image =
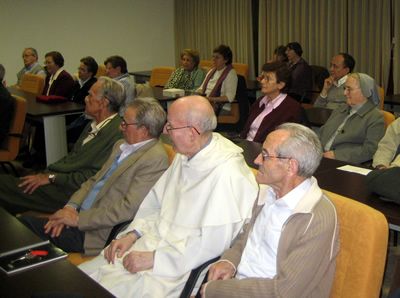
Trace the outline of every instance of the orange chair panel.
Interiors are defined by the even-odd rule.
[[[395,116],[390,112],[383,110],[381,110],[381,114],[382,113],[384,117],[385,129],[395,120]]]
[[[328,191],[324,191],[334,204],[337,212],[339,224],[340,250],[336,260],[336,271],[330,298],[352,297],[371,298],[379,297],[382,283],[386,259],[388,236],[388,224],[384,215],[380,212],[368,206],[356,201]]]
[[[106,76],[106,69],[105,65],[101,64],[102,65],[98,65],[98,69],[96,74],[95,77],[98,78],[102,76]]]
[[[27,106],[26,100],[24,98],[14,95],[13,96],[15,99],[15,111],[14,118],[12,121],[9,133],[16,134],[22,134],[23,129],[25,121],[26,112]],[[8,162],[13,160],[17,157],[19,150],[21,138],[14,136],[9,136],[8,141],[7,148],[0,150],[0,162]]]
[[[24,91],[32,93],[38,95],[42,94],[45,82],[45,80],[43,76],[27,73],[23,76],[21,83],[20,89]]]
[[[160,67],[156,68],[153,68],[152,71],[150,79],[149,84],[151,87],[160,86],[164,87],[166,84],[169,78],[175,69],[174,67]]]

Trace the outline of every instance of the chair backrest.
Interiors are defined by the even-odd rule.
[[[199,67],[205,70],[205,72],[208,72],[213,66],[213,62],[210,60],[200,60]]]
[[[95,77],[98,78],[102,76],[106,76],[106,69],[105,65],[101,64],[99,66],[98,64],[98,69],[96,74]]]
[[[36,95],[38,95],[42,94],[45,82],[45,80],[43,76],[27,73],[23,76],[20,87],[20,89],[24,91],[32,93]]]
[[[9,134],[6,147],[4,150],[0,150],[0,161],[11,161],[15,159],[18,154],[25,120],[27,105],[26,100],[20,96],[12,95],[15,99],[15,103],[14,116],[10,126]]]
[[[388,236],[388,224],[386,219],[382,213],[368,206],[358,202],[331,192],[324,191],[335,205],[338,216],[340,231],[340,249],[339,254],[336,260],[336,271],[331,293],[330,298],[351,297],[358,297],[362,298],[375,297],[379,297],[382,283],[386,259]]]
[[[246,81],[248,80],[249,68],[248,64],[238,63],[232,63],[232,65],[238,75],[240,75],[244,77]],[[213,62],[210,60],[201,60],[199,64],[199,66],[207,72],[213,67]]]
[[[249,103],[247,95],[246,87],[246,83],[244,77],[238,74],[238,82],[236,94],[235,98],[237,102],[231,103],[231,109],[230,114],[226,115],[219,115],[217,119],[218,124],[237,124],[236,130],[239,132],[244,125],[249,113]]]
[[[379,105],[379,107],[382,111],[384,108],[384,102],[385,92],[383,87],[379,86],[377,86],[379,98],[380,100]]]
[[[324,83],[325,79],[330,76],[329,72],[325,67],[316,65],[311,65],[310,68],[311,66],[312,83],[311,98],[310,98],[312,103],[314,102],[322,90]]]
[[[383,110],[381,110],[382,115],[383,114],[385,126],[385,130],[395,119],[395,115],[390,112]]]
[[[176,153],[172,146],[169,144],[163,143],[164,148],[167,153],[169,162],[169,164],[171,164],[174,158]]]
[[[232,63],[232,65],[235,70],[237,74],[243,76],[246,81],[248,80],[249,68],[248,64],[238,63]]]
[[[315,65],[311,65],[311,70],[313,87],[312,90],[318,92],[318,93],[322,90],[324,83],[325,79],[329,77],[330,75],[329,71],[324,67],[322,66]]]
[[[164,87],[166,84],[169,78],[175,69],[174,67],[156,67],[158,68],[153,68],[152,71],[150,79],[149,84],[151,87],[159,86]]]

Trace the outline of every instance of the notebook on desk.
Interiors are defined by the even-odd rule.
[[[23,239],[20,247],[12,248],[7,249],[9,250],[0,250],[0,258],[8,256],[19,252],[24,251],[31,249],[48,244],[49,244],[49,241],[47,240],[37,241],[35,236],[31,239]],[[29,241],[32,240],[32,242]]]
[[[8,275],[23,271],[43,265],[47,263],[53,262],[67,257],[67,253],[66,253],[49,242],[45,244],[36,246],[16,252],[0,257],[0,270],[4,272]]]

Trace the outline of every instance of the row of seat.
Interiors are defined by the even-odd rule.
[[[332,201],[336,208],[339,223],[340,233],[340,251],[336,263],[336,271],[331,294],[331,298],[348,297],[379,297],[382,283],[385,266],[388,240],[388,224],[386,219],[382,213],[368,206],[343,196],[327,191],[323,191]],[[93,257],[85,257],[78,253],[69,254],[69,259],[72,263],[77,265],[92,258]],[[190,278],[181,297],[189,297],[196,281]],[[171,163],[176,154],[171,145],[163,144],[166,150]],[[191,276],[199,277],[198,270],[194,269]],[[252,169],[255,175],[258,170]]]
[[[381,213],[367,206],[336,194],[324,191],[332,200],[336,207],[340,224],[340,237],[341,247],[337,262],[337,267],[334,285],[331,297],[378,297],[381,286],[385,263],[388,237],[388,228],[386,219]],[[16,96],[16,116],[12,124],[11,131],[15,132],[22,131],[23,124],[25,119],[26,109],[26,100]],[[0,151],[0,160],[8,159],[14,160],[18,151],[11,148],[18,148],[20,139],[20,133],[15,133],[9,137],[9,148],[5,150]],[[69,256],[70,261],[75,264],[88,260],[88,258],[76,253]],[[171,145],[164,144],[170,163],[173,160],[175,153]]]

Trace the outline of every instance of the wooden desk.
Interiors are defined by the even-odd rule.
[[[0,243],[0,254],[23,247],[39,243],[43,241],[26,227],[22,224],[13,216],[0,207],[0,234],[2,237]]]
[[[34,294],[43,294],[43,295],[52,293],[66,296],[69,295],[79,295],[82,297],[113,297],[110,293],[65,259],[46,264],[23,272],[14,274],[9,276],[3,272],[0,272],[0,297],[30,297]],[[14,249],[29,244],[41,242],[42,240],[15,218],[0,207],[0,235],[1,241],[0,248],[0,252],[10,249]]]
[[[394,105],[400,105],[400,94],[395,94],[393,95],[385,95],[384,102],[384,104],[389,104],[390,106],[390,108],[393,112]]]
[[[46,159],[47,165],[57,161],[68,153],[67,148],[67,143],[65,119],[65,115],[76,114],[81,114],[85,109],[84,105],[78,104],[70,101],[54,104],[49,104],[38,102],[36,100],[36,95],[21,90],[15,87],[9,87],[8,89],[11,94],[21,96],[27,100],[27,118],[36,121],[43,122],[44,130],[46,154]]]
[[[365,176],[359,174],[338,170],[337,168],[350,163],[337,160],[322,158],[321,162],[314,175],[318,181],[319,186],[323,189],[345,196],[360,202],[378,210],[385,215],[389,223],[390,228],[397,231],[400,231],[400,205],[380,200],[376,194],[370,192],[367,187]],[[261,151],[261,144],[244,140],[233,140],[240,147],[244,149],[244,154],[247,164],[251,167],[258,168],[253,162],[256,157]]]
[[[150,70],[146,70],[144,71],[139,71],[129,72],[129,74],[133,75],[135,78],[135,82],[138,83],[144,83],[150,80],[151,75],[152,71]]]
[[[329,170],[318,172],[315,175],[321,188],[350,198],[360,202],[380,211],[384,214],[388,221],[391,229],[400,231],[400,206],[393,203],[380,200],[376,194],[370,192],[367,187],[365,175],[343,171],[334,168]],[[340,161],[337,166],[344,165]]]
[[[164,96],[163,93],[164,88],[162,87],[151,87],[152,89],[153,94],[154,98],[158,100],[162,105],[163,102],[167,102],[176,100],[180,96]],[[190,93],[192,92],[186,91],[185,92],[185,96],[192,94]]]

